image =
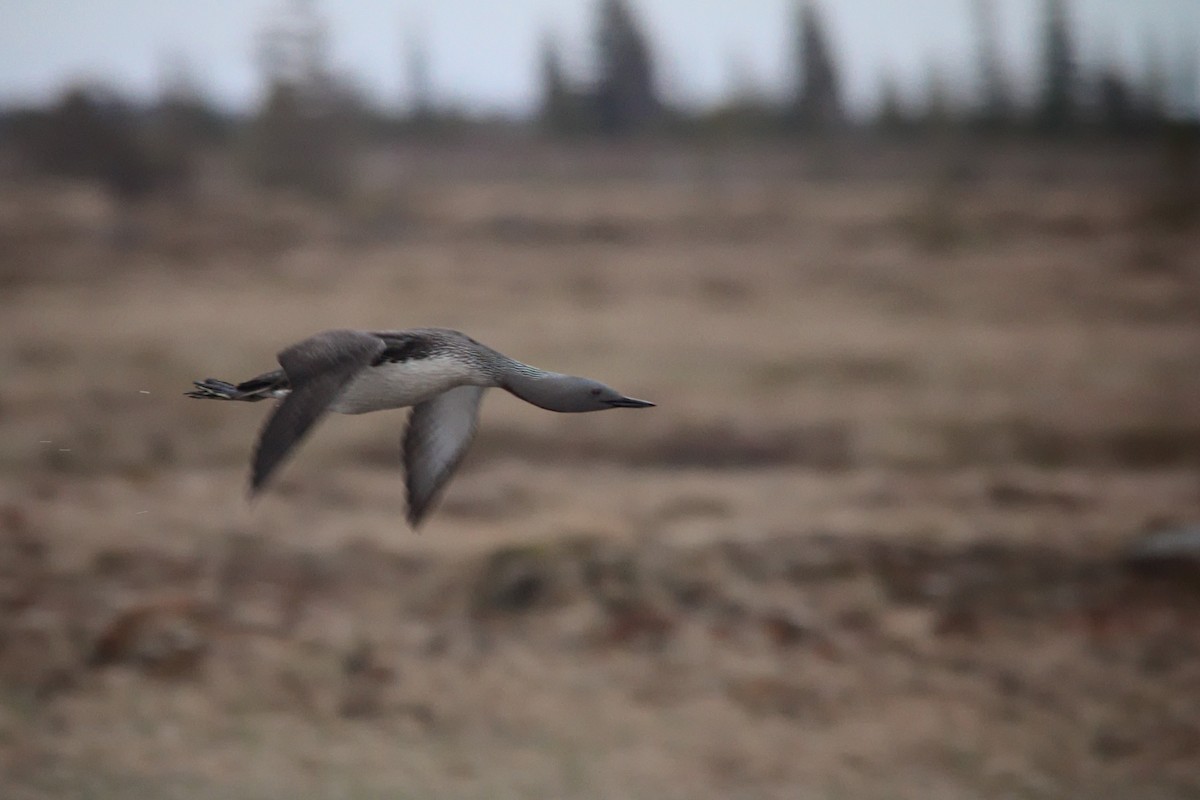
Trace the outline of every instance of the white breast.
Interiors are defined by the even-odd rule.
[[[386,363],[365,369],[329,408],[336,413],[357,414],[380,410],[400,408],[416,405],[455,387],[465,385],[488,385],[481,374],[460,360],[448,357],[438,357],[394,363]]]

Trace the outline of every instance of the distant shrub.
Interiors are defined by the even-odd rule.
[[[1200,124],[1175,123],[1167,128],[1162,150],[1161,176],[1152,183],[1154,187],[1147,198],[1144,212],[1145,222],[1156,227],[1181,231],[1189,229],[1200,221]]]
[[[135,110],[112,92],[96,86],[75,86],[68,89],[50,109],[23,114],[13,132],[18,146],[37,170],[49,175],[100,182],[114,198],[124,202],[136,201],[148,194],[156,184],[155,164],[139,134],[139,122]]]
[[[270,86],[267,98],[249,129],[244,163],[248,173],[254,181],[268,188],[289,189],[324,198],[340,197],[346,192],[353,176],[353,164],[363,120],[362,107],[353,93],[346,88],[332,83],[318,88],[279,81]]]
[[[258,53],[263,75],[263,101],[248,130],[244,162],[248,174],[256,183],[271,188],[289,189],[324,198],[342,197],[352,186],[354,157],[367,128],[367,103],[353,85],[330,68],[327,57],[330,31],[328,23],[307,0],[286,0],[261,33]]]

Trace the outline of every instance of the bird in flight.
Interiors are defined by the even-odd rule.
[[[187,397],[252,402],[271,398],[280,400],[262,429],[252,460],[251,494],[261,490],[279,465],[325,413],[359,414],[382,410],[412,407],[403,446],[409,522],[415,529],[423,520],[460,463],[476,431],[480,401],[487,388],[501,388],[534,405],[556,412],[586,412],[617,408],[646,408],[655,403],[631,398],[595,380],[545,371],[509,357],[457,331],[433,327],[395,331],[329,330],[314,335],[282,350],[276,357],[281,368],[235,384],[210,378],[195,382]]]

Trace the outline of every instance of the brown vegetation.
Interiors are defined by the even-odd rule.
[[[1147,533],[1192,522],[1200,511],[1200,328],[1195,226],[1155,223],[1153,155],[1095,153],[995,153],[970,177],[913,168],[931,154],[847,158],[848,181],[807,180],[811,163],[791,152],[625,152],[514,148],[510,153],[427,149],[376,158],[367,183],[335,208],[247,191],[213,163],[191,206],[144,203],[138,241],[113,242],[111,201],[78,184],[20,184],[0,194],[0,770],[6,797],[1130,797],[1189,797],[1200,787],[1200,597],[1190,555],[1127,557]],[[322,326],[403,327],[428,323],[458,327],[526,361],[598,377],[660,406],[641,415],[554,416],[498,394],[486,403],[480,441],[423,533],[404,528],[398,460],[400,413],[327,420],[257,504],[244,502],[245,463],[263,408],[196,403],[180,396],[194,377],[242,378],[269,367],[279,347]]]

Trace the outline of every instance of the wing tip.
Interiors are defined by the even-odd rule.
[[[409,525],[414,531],[418,531],[427,514],[430,509],[430,505],[428,499],[423,502],[418,499],[415,501],[412,493],[410,490],[407,500],[407,507],[405,516]]]

